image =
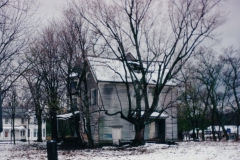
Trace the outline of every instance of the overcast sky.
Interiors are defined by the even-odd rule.
[[[231,45],[233,45],[236,49],[240,49],[240,0],[225,0],[225,5],[224,5],[227,12],[229,13],[227,18],[228,18],[227,22],[222,26],[218,29],[218,33],[221,33],[222,41],[220,42],[222,43],[217,45],[218,48],[227,47]],[[58,17],[60,14],[63,7],[67,5],[67,3],[71,1],[72,0],[39,0],[41,4],[40,9],[41,9],[41,13],[45,20],[46,19],[50,19],[54,17]]]

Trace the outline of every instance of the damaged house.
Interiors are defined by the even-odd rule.
[[[94,144],[113,143],[114,145],[118,145],[123,142],[129,142],[133,140],[135,135],[135,128],[133,124],[121,118],[121,114],[127,115],[131,111],[132,116],[136,116],[136,94],[131,83],[131,78],[126,82],[123,77],[126,76],[122,61],[115,59],[95,57],[89,57],[87,59],[89,67],[86,76],[88,85],[89,105],[91,132]],[[144,139],[147,141],[152,141],[165,142],[169,140],[177,140],[177,122],[176,105],[177,89],[174,88],[174,85],[170,80],[163,89],[157,108],[149,117],[149,123],[145,125],[144,134]],[[154,89],[157,79],[157,70],[153,62],[152,72],[147,75],[148,82],[148,86],[147,90],[149,101],[152,101],[154,93]],[[88,141],[86,133],[86,111],[80,109],[80,131],[82,136],[86,142]],[[138,74],[138,62],[130,55],[128,55],[129,63]],[[80,106],[82,102],[79,93],[77,94],[74,99]],[[127,91],[125,83],[130,83],[129,91],[128,93]],[[132,102],[129,102],[128,97],[127,98],[129,92],[132,99]],[[144,115],[144,110],[140,110],[141,115]],[[73,86],[77,85],[78,81],[75,81]],[[129,110],[129,105],[131,104],[132,111]]]

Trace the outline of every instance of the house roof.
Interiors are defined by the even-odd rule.
[[[125,75],[127,75],[127,78],[128,82],[131,82],[132,80],[130,76],[129,71],[125,71],[124,69],[124,65],[127,66],[121,61],[116,59],[112,59],[97,57],[88,57],[88,60],[91,67],[91,71],[92,71],[97,81],[116,82],[126,82]],[[151,66],[150,66],[148,70],[148,75],[147,73],[146,78],[149,84],[156,84],[158,76],[158,73],[160,62],[153,62]],[[138,66],[139,68],[139,63],[136,61],[127,61],[132,67],[137,69]],[[142,76],[142,74],[136,71],[135,74],[136,78],[140,80]],[[169,85],[175,85],[170,81],[166,84]],[[146,68],[147,68],[147,63],[145,62],[143,67]]]
[[[25,116],[27,111],[27,109],[21,108],[17,108],[17,106],[14,110],[15,114],[15,118],[21,118]],[[12,112],[12,108],[10,107],[3,107],[2,110],[2,117],[5,118],[11,118]]]

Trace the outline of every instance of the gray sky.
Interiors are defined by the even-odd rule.
[[[240,0],[226,0],[226,9],[229,14],[228,15],[228,19],[224,25],[219,28],[219,29],[222,33],[222,42],[224,47],[227,46],[234,45],[237,49],[239,48],[240,50]]]
[[[220,33],[221,41],[221,43],[217,44],[216,47],[218,48],[227,47],[233,45],[236,49],[240,49],[240,0],[225,0],[224,5],[225,10],[229,13],[227,19],[228,17],[228,19],[225,24],[218,29],[217,32]],[[61,11],[62,8],[67,5],[67,3],[71,1],[72,0],[38,0],[41,4],[40,8],[41,10],[41,15],[43,16],[44,20],[54,18],[52,17],[57,17],[60,15]]]

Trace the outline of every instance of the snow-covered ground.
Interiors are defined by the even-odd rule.
[[[179,145],[170,146],[162,144],[153,144],[149,143],[144,146],[129,148],[105,147],[96,149],[74,150],[58,150],[58,159],[61,160],[160,160],[158,159],[167,160],[230,160],[240,160],[240,142],[214,142],[208,141],[206,142],[181,142],[177,144]],[[15,145],[9,144],[0,144],[0,160],[23,160],[30,159],[39,160],[43,160],[47,159],[46,143],[39,145],[31,144],[30,146],[27,144],[19,143]]]

